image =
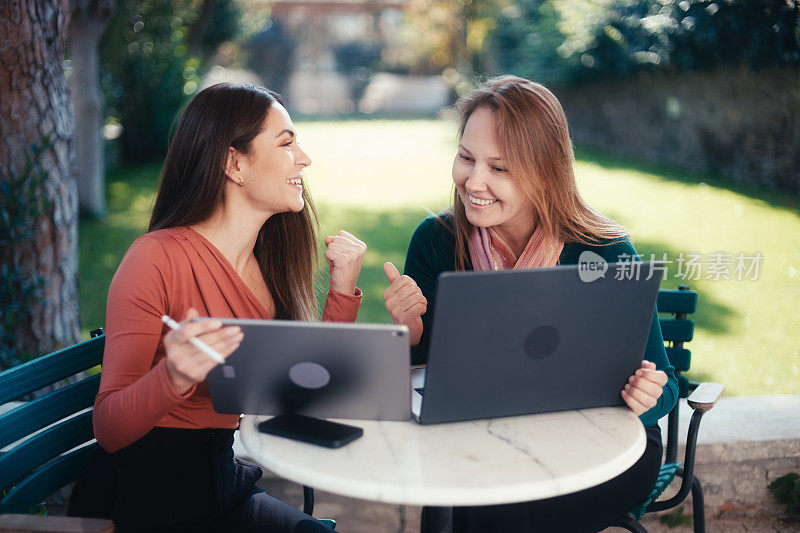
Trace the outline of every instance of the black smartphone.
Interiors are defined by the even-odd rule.
[[[291,415],[278,415],[257,425],[260,432],[331,448],[338,448],[349,443],[363,435],[363,428],[334,422],[322,419],[293,414]]]

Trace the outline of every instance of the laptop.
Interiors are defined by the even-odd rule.
[[[635,277],[629,263],[609,263],[604,275],[579,271],[579,265],[561,266],[531,270],[511,270],[492,272],[446,272],[439,275],[427,367],[423,375],[419,370],[412,371],[412,414],[420,423],[427,424],[609,406],[625,405],[620,393],[629,378],[641,365],[655,307],[662,271],[652,262],[638,263]]]
[[[207,380],[214,410],[220,413],[265,415],[298,414],[321,418],[328,417],[371,420],[411,420],[408,329],[404,326],[353,324],[265,320],[220,319],[224,325],[235,325],[243,328],[244,338],[238,349],[228,357],[224,365],[219,365],[208,374]]]

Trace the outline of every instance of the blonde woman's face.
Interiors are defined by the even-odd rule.
[[[453,163],[452,176],[461,200],[465,206],[466,216],[472,225],[480,227],[492,227],[505,238],[512,241],[524,239],[532,234],[534,219],[531,205],[521,188],[510,175],[503,153],[496,141],[497,122],[494,112],[488,108],[482,107],[475,110],[469,117]]]

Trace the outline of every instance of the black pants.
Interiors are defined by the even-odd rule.
[[[200,531],[330,532],[329,528],[298,510],[270,496],[254,485],[262,475],[260,467],[233,457],[233,430],[217,429],[181,429],[157,427],[131,445],[113,454],[98,449],[89,466],[76,483],[68,508],[68,514],[73,516],[111,518],[117,531]]]
[[[643,455],[632,467],[618,476],[600,485],[574,493],[547,499],[515,504],[477,507],[457,507],[453,509],[453,529],[454,533],[527,532],[595,532],[603,530],[637,504],[645,499],[653,488],[661,465],[662,453],[661,433],[659,426],[646,427],[647,443]],[[426,519],[423,511],[423,532],[426,528]]]

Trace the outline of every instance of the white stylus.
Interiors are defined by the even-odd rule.
[[[200,340],[194,337],[189,337],[188,341],[214,361],[220,364],[224,364],[225,360],[218,352]],[[178,330],[182,327],[180,324],[167,315],[162,315],[162,321],[173,330]]]

